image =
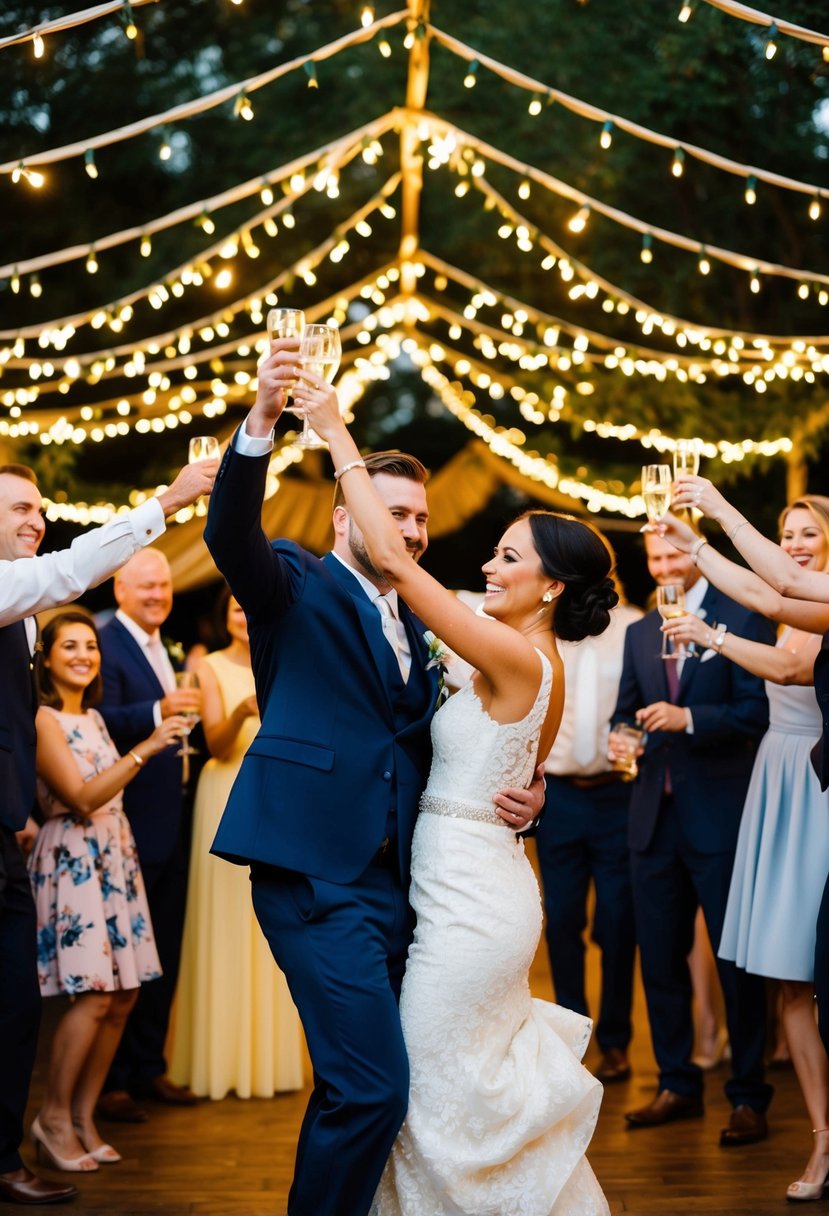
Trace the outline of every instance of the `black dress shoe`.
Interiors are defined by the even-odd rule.
[[[104,1119],[116,1122],[137,1124],[146,1122],[149,1117],[147,1113],[137,1105],[129,1093],[125,1091],[110,1091],[100,1095],[97,1104],[97,1113]]]
[[[733,1109],[729,1121],[728,1127],[721,1131],[720,1142],[721,1147],[737,1147],[758,1142],[768,1137],[767,1121],[764,1113],[757,1111],[746,1105],[739,1105]]]
[[[24,1205],[34,1205],[65,1202],[75,1198],[78,1194],[77,1188],[70,1184],[53,1183],[39,1178],[24,1166],[15,1171],[0,1174],[0,1201],[16,1203]]]
[[[652,1102],[643,1107],[626,1113],[625,1117],[631,1129],[658,1126],[679,1120],[700,1117],[704,1114],[703,1100],[698,1097],[687,1097],[666,1089],[660,1091]]]
[[[627,1080],[631,1075],[631,1067],[628,1059],[624,1051],[618,1048],[610,1048],[603,1056],[594,1074],[599,1081],[606,1085]]]
[[[198,1096],[187,1086],[178,1086],[165,1076],[160,1076],[153,1079],[150,1083],[147,1093],[150,1098],[170,1105],[187,1106],[195,1105],[199,1100]]]

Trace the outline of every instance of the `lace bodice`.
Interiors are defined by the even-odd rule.
[[[536,648],[541,661],[542,677],[536,698],[528,714],[517,723],[499,724],[486,713],[470,682],[449,699],[434,716],[431,729],[433,759],[424,797],[449,800],[492,811],[493,795],[507,786],[524,787],[530,784],[534,772],[541,731],[545,719],[552,687],[552,665],[545,655]]]

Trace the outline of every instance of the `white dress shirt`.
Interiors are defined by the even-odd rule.
[[[40,611],[71,602],[118,570],[135,552],[151,543],[166,530],[163,511],[156,497],[76,538],[69,548],[39,556],[0,561],[0,627],[4,627]]]
[[[399,598],[396,589],[392,588],[384,596],[391,606],[395,617],[397,640],[397,652],[398,660],[405,671],[410,670],[411,660],[411,649],[404,625],[400,618],[399,611]],[[358,582],[375,608],[378,612],[376,601],[383,597],[383,593],[378,590],[370,580],[348,563],[343,560],[337,553],[332,551],[332,555],[343,565]]]
[[[165,692],[173,691],[176,687],[176,676],[169,656],[160,641],[159,632],[149,634],[131,618],[119,609],[115,614],[117,618],[134,639],[141,649],[147,661],[156,673]],[[153,706],[153,715],[155,726],[160,725],[162,721],[161,702],[157,700]],[[155,639],[159,639],[158,660],[161,666],[160,671],[150,649],[150,644]]]

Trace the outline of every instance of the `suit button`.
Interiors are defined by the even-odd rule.
[[[384,780],[388,781],[391,780],[392,775],[390,771],[385,771],[382,775]]]

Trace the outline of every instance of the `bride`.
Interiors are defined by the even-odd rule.
[[[375,1197],[371,1216],[601,1216],[609,1208],[584,1154],[597,1120],[602,1087],[580,1064],[592,1030],[587,1018],[531,997],[527,977],[542,927],[539,890],[521,841],[492,811],[492,792],[505,785],[526,786],[555,740],[563,707],[564,677],[555,639],[577,640],[603,632],[616,599],[607,549],[593,530],[568,516],[532,511],[510,525],[484,568],[488,620],[477,616],[411,559],[397,526],[375,491],[340,414],[336,394],[324,381],[303,371],[294,399],[328,444],[354,526],[361,531],[372,566],[447,645],[476,668],[471,681],[435,715],[432,728],[433,763],[414,833],[410,901],[418,919],[401,994],[401,1017],[411,1073],[409,1110]]]

